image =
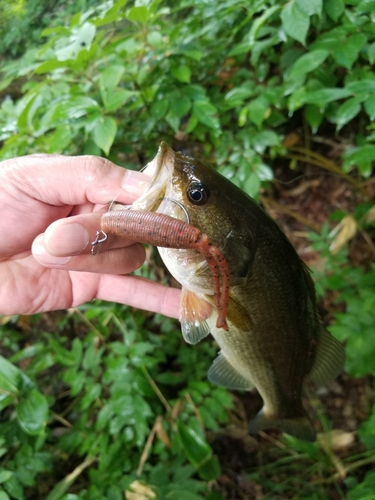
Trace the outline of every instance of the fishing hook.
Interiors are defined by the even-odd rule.
[[[95,239],[91,244],[91,254],[93,255],[97,255],[100,251],[101,245],[108,239],[108,235],[102,230],[98,230],[100,231],[96,231]],[[94,248],[97,247],[99,248]]]

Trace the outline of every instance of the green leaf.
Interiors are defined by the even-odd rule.
[[[117,131],[117,124],[115,120],[111,117],[103,117],[98,119],[94,128],[93,133],[93,137],[95,144],[103,150],[107,156],[114,141]]]
[[[263,122],[266,117],[269,106],[269,104],[267,100],[261,97],[251,101],[248,106],[248,116],[251,122],[253,123],[260,129]]]
[[[148,8],[144,6],[135,6],[130,9],[127,15],[127,18],[131,21],[135,22],[139,22],[143,24],[146,24],[148,19]]]
[[[259,177],[256,172],[251,172],[247,177],[243,185],[243,187],[244,191],[252,197],[256,197],[258,195],[260,187],[261,187],[261,182]]]
[[[323,1],[324,0],[295,0],[296,2],[296,6],[298,6],[300,10],[304,12],[309,16],[311,16],[315,14],[319,16],[320,17],[322,13]]]
[[[0,356],[0,402],[6,395],[10,395],[14,397],[17,396],[22,388],[22,376],[21,371],[4,357]]]
[[[13,472],[9,470],[2,469],[1,471],[0,469],[0,483],[3,483],[7,481],[13,476]],[[1,500],[1,496],[0,499]]]
[[[374,42],[368,45],[368,56],[370,64],[374,64],[375,60],[375,42]]]
[[[191,71],[189,67],[185,65],[183,65],[176,67],[172,67],[171,70],[172,75],[179,81],[183,83],[190,83],[191,77]]]
[[[27,434],[34,435],[40,434],[43,432],[47,422],[49,409],[46,398],[40,392],[35,389],[31,389],[25,396],[21,398],[17,406],[16,411],[18,421],[21,427]]]
[[[99,84],[101,89],[105,89],[105,91],[112,90],[118,85],[125,71],[125,67],[121,65],[115,64],[108,67],[104,70],[100,76],[99,80]]]
[[[56,59],[52,59],[44,62],[39,66],[35,69],[35,73],[40,74],[47,73],[52,71],[56,69],[65,68],[69,67],[70,63],[70,60],[60,61]]]
[[[282,26],[285,31],[287,35],[305,45],[306,40],[306,36],[309,28],[310,22],[309,16],[297,6],[295,0],[290,0],[283,9],[281,13]]]
[[[292,79],[296,77],[300,77],[301,74],[305,74],[314,70],[320,66],[325,60],[329,54],[329,50],[314,50],[310,52],[303,55],[295,61],[288,75],[288,79]]]
[[[0,500],[10,500],[10,498],[4,491],[0,491]]]
[[[357,59],[360,51],[363,47],[367,40],[365,34],[355,34],[341,41],[333,46],[333,50],[332,54],[334,59],[336,63],[350,70],[352,66]]]
[[[375,91],[375,79],[366,79],[364,80],[358,80],[352,81],[346,84],[345,88],[355,95],[364,94],[368,94],[372,95]]]
[[[364,108],[371,121],[375,120],[375,93],[369,97],[364,103]]]
[[[186,96],[182,93],[177,91],[178,92],[172,92],[169,97],[169,114],[178,117],[179,119],[183,117],[190,111],[192,104],[191,100]]]
[[[338,19],[343,13],[345,9],[345,5],[343,1],[344,0],[324,0],[324,10],[331,19],[336,22]]]
[[[220,124],[219,120],[217,116],[217,111],[216,107],[207,101],[200,100],[194,102],[193,107],[193,116],[201,123],[207,127],[216,130],[220,130]]]
[[[151,115],[154,119],[158,121],[164,117],[168,110],[169,105],[169,101],[165,98],[163,98],[157,101],[154,101],[151,107]]]
[[[179,421],[177,425],[179,438],[183,448],[189,460],[197,469],[200,476],[207,481],[216,479],[220,474],[220,467],[217,459],[213,455],[212,449],[204,439],[195,431],[195,430]]]
[[[48,135],[48,147],[47,152],[51,154],[60,154],[64,152],[65,148],[67,148],[71,142],[74,136],[71,126],[67,125],[58,125],[55,131]]]
[[[314,134],[315,133],[322,122],[323,120],[323,114],[317,105],[309,104],[305,106],[305,115],[306,119],[312,130]]]
[[[344,88],[324,88],[318,90],[307,92],[304,98],[304,103],[315,104],[318,106],[322,106],[330,102],[341,99],[351,96],[351,92]]]
[[[256,89],[255,85],[251,82],[247,82],[247,83],[240,87],[236,87],[228,92],[225,96],[225,100],[229,108],[230,107],[236,107],[242,104],[242,103],[253,95]]]
[[[343,166],[345,171],[349,171],[352,166],[358,166],[363,175],[367,177],[371,174],[371,168],[375,161],[375,145],[367,144],[358,148],[353,148],[347,151],[343,155]]]
[[[357,97],[352,97],[354,98],[349,99],[342,104],[337,111],[335,119],[337,126],[337,130],[339,130],[359,113],[361,109],[361,99]]]
[[[138,95],[138,92],[124,89],[120,89],[122,90],[117,90],[110,92],[106,95],[104,103],[105,105],[105,110],[110,113],[116,111],[121,107],[128,101]]]

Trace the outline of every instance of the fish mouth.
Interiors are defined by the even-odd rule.
[[[147,164],[143,171],[143,173],[152,178],[151,179],[144,193],[132,204],[132,209],[153,212],[157,211],[165,197],[168,185],[171,183],[174,167],[175,155],[172,149],[163,141],[160,145],[157,153],[153,160]]]

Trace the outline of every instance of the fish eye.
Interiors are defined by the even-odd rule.
[[[196,182],[192,182],[189,186],[187,192],[187,196],[190,202],[196,205],[202,205],[206,203],[209,197],[209,190],[202,183]]]

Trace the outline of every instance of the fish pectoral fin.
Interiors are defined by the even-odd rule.
[[[249,434],[255,434],[259,431],[265,429],[272,429],[270,428],[278,429],[299,439],[312,442],[316,440],[316,432],[307,416],[304,415],[293,418],[283,418],[279,419],[276,417],[270,417],[261,409],[249,425]]]
[[[323,327],[321,327],[318,334],[316,342],[317,342],[313,364],[307,376],[307,377],[316,387],[320,387],[329,381],[334,379],[342,370],[345,362],[345,352],[343,346]]]
[[[253,388],[254,384],[250,380],[246,378],[242,375],[233,367],[221,351],[216,359],[215,359],[208,372],[208,378],[211,382],[225,387],[229,389],[238,390],[249,390]]]
[[[183,287],[180,305],[180,310],[179,321],[180,319],[182,333],[185,341],[190,344],[196,344],[210,333],[210,329],[206,320],[212,313],[213,309],[212,305],[192,292],[184,288]]]

